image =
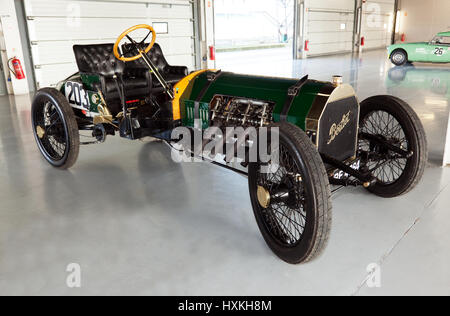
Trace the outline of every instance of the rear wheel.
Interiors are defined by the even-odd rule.
[[[415,187],[423,175],[428,156],[426,135],[422,124],[418,116],[408,104],[397,98],[390,96],[375,96],[361,102],[360,127],[360,133],[365,133],[380,138],[397,147],[410,153],[410,157],[404,157],[380,145],[375,141],[367,140],[360,136],[359,143],[359,153],[362,158],[362,167],[369,172],[377,179],[377,183],[367,188],[370,192],[383,197],[394,197],[407,193]]]
[[[80,142],[79,131],[75,116],[67,100],[58,90],[51,88],[45,88],[38,91],[34,99],[32,106],[32,121],[33,131],[36,141],[41,152],[44,157],[52,166],[62,169],[67,169],[73,166],[78,158]]]
[[[399,50],[395,50],[391,55],[391,61],[394,65],[399,66],[405,65],[408,61],[407,52],[401,49],[397,49]]]
[[[331,195],[329,183],[325,168],[318,152],[306,134],[299,128],[289,123],[282,123],[271,126],[278,127],[279,139],[279,158],[278,164],[271,160],[268,164],[254,163],[249,164],[249,184],[250,196],[256,220],[260,230],[266,242],[275,254],[288,263],[296,264],[309,261],[317,257],[326,246],[329,236],[332,218],[331,209]],[[272,128],[272,132],[277,132]]]

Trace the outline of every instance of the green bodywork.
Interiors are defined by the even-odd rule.
[[[288,96],[288,90],[297,83],[299,79],[272,78],[268,77],[253,76],[230,73],[226,72],[222,73],[211,84],[208,78],[211,73],[206,72],[199,75],[193,80],[182,96],[180,101],[182,119],[184,125],[193,126],[192,116],[187,116],[195,101],[200,102],[200,109],[209,109],[209,104],[215,95],[222,95],[246,98],[264,101],[273,102],[275,106],[272,114],[274,122],[278,122]],[[312,80],[307,80],[305,84],[300,89],[298,94],[294,99],[287,116],[287,121],[292,123],[305,130],[306,118],[312,106],[320,93],[326,90],[334,89],[330,83]],[[203,97],[199,98],[203,92]],[[206,91],[204,89],[209,85]]]
[[[450,63],[450,32],[442,32],[437,34],[433,40],[429,42],[407,43],[395,44],[388,47],[389,58],[396,49],[401,49],[407,52],[408,61],[413,62],[421,62],[444,63]]]
[[[181,113],[183,126],[187,126],[194,127],[195,125],[195,102],[190,100],[184,100],[181,103]],[[209,103],[201,102],[199,104],[199,118],[202,123],[201,129],[207,129],[210,125],[209,113],[210,113]]]
[[[209,120],[210,104],[214,96],[221,95],[245,98],[273,103],[275,105],[272,114],[273,121],[278,123],[288,96],[288,90],[299,82],[299,79],[277,78],[245,75],[226,72],[221,73],[214,81],[209,78],[215,72],[207,71],[196,76],[189,84],[180,99],[181,125],[194,127],[195,108],[197,101],[203,130],[210,126]],[[306,119],[314,104],[320,104],[325,105],[329,95],[336,88],[331,83],[313,80],[306,80],[293,100],[287,115],[287,121],[298,126],[306,131]],[[89,114],[96,115],[101,101],[98,91],[94,91],[94,85],[100,81],[97,75],[75,74],[58,85],[58,89],[68,98],[69,92],[65,91],[68,82],[77,83],[83,88],[82,95],[88,94],[89,106],[84,105],[78,106],[70,99],[71,107],[87,110]]]
[[[71,106],[80,110],[85,110],[88,114],[88,116],[96,115],[98,112],[98,105],[102,102],[99,93],[94,88],[94,83],[99,83],[100,81],[99,76],[94,74],[90,75],[82,74],[81,75],[78,73],[73,75],[65,80],[58,83],[57,88],[62,94],[66,96]],[[78,84],[80,88],[80,103],[82,100],[82,104],[77,105],[74,97],[69,99],[69,95],[70,91],[66,91],[66,87],[69,82],[74,84]],[[84,98],[84,94],[86,97]]]
[[[84,85],[86,89],[93,91],[94,90],[94,84],[99,83],[100,83],[100,79],[99,76],[91,74],[82,74],[81,73],[80,78]]]

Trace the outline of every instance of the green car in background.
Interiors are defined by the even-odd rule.
[[[395,44],[388,47],[389,57],[393,64],[400,66],[410,62],[419,62],[442,63],[450,63],[450,31],[448,32],[443,32],[439,33],[429,42]]]

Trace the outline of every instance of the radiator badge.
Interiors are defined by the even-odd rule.
[[[329,145],[334,141],[336,137],[340,134],[350,121],[350,117],[351,111],[347,112],[349,113],[343,115],[341,122],[337,124],[335,122],[331,127],[329,133],[330,138],[327,143]]]

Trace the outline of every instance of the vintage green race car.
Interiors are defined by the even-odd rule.
[[[160,47],[155,42],[155,32],[149,25],[139,25],[126,30],[114,44],[76,45],[74,50],[79,72],[58,84],[57,88],[45,88],[38,91],[33,101],[31,113],[33,130],[37,144],[44,158],[54,167],[65,169],[72,167],[78,158],[79,146],[104,142],[107,136],[118,134],[122,137],[133,140],[150,136],[165,142],[174,149],[173,153],[183,152],[184,157],[204,160],[248,176],[250,197],[256,221],[265,240],[274,253],[289,263],[299,263],[309,261],[318,256],[326,246],[331,228],[331,186],[363,186],[380,197],[394,197],[409,192],[422,177],[427,159],[427,144],[424,129],[418,117],[408,104],[392,96],[374,96],[359,103],[352,86],[342,83],[342,78],[335,75],[333,82],[324,82],[310,79],[306,76],[300,79],[275,78],[243,75],[217,70],[200,70],[189,74],[186,67],[168,65]],[[142,41],[136,42],[129,33],[145,28],[150,32]],[[90,133],[92,141],[80,142],[80,133]],[[131,42],[118,47],[125,37]],[[149,44],[144,41],[151,33],[153,38]],[[222,179],[209,179],[212,183]]]
[[[400,66],[410,62],[419,62],[442,63],[450,63],[450,32],[440,32],[430,42],[407,43],[395,44],[388,47],[389,57],[393,64]]]

